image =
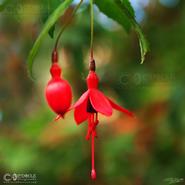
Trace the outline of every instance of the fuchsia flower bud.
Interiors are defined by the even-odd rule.
[[[65,116],[63,115],[68,111],[71,104],[72,98],[72,93],[70,84],[65,80],[61,77],[61,69],[57,62],[58,60],[56,51],[52,56],[52,61],[53,61],[50,71],[52,77],[50,81],[48,83],[45,92],[45,96],[48,104],[53,111],[58,115],[56,119],[58,119]]]

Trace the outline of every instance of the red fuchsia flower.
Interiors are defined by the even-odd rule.
[[[98,113],[100,113],[106,116],[111,116],[114,109],[126,114],[127,115],[133,117],[133,113],[122,107],[118,105],[109,98],[104,95],[99,89],[98,91],[98,84],[99,80],[97,75],[95,71],[95,62],[93,59],[90,64],[90,70],[86,80],[88,89],[72,107],[73,109],[74,107],[74,116],[75,120],[78,125],[87,120],[88,122],[88,129],[87,133],[86,138],[88,141],[92,136],[92,164],[91,177],[92,179],[96,179],[96,172],[94,162],[94,139],[97,135],[96,131],[96,127],[99,123],[98,118]]]
[[[47,102],[51,109],[58,115],[55,119],[56,120],[60,119],[60,118],[64,117],[64,114],[68,111],[71,104],[72,97],[72,93],[70,84],[65,80],[61,77],[61,71],[62,71],[59,65],[58,64],[58,56],[56,51],[54,51],[52,57],[52,65],[50,69],[50,72],[52,77],[48,83],[46,87],[45,94]]]

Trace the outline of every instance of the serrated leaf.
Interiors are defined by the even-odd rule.
[[[70,5],[73,1],[74,0],[66,0],[58,6],[50,16],[46,22],[41,32],[37,38],[29,54],[28,59],[28,70],[31,78],[33,78],[33,74],[32,69],[33,65],[33,61],[35,57],[40,46],[43,39],[47,34],[51,28],[56,22],[62,14],[64,14],[65,11]]]
[[[131,26],[130,20],[129,19],[124,13],[117,5],[113,0],[94,0],[94,2],[97,6],[101,12],[108,16],[108,17],[112,19],[124,27],[124,29],[128,32],[130,30]]]

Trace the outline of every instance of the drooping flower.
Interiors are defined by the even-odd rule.
[[[90,63],[90,70],[86,80],[88,89],[71,108],[74,109],[74,116],[75,120],[78,125],[87,120],[88,122],[88,129],[87,133],[86,138],[88,141],[92,136],[92,164],[91,177],[92,179],[96,179],[96,173],[94,161],[94,138],[97,136],[96,131],[96,127],[99,123],[98,118],[98,113],[100,113],[103,115],[107,116],[111,116],[114,109],[126,114],[127,115],[133,117],[133,113],[122,107],[118,105],[109,98],[104,95],[99,89],[98,91],[98,86],[99,80],[97,75],[95,71],[95,62],[93,59]]]
[[[58,64],[58,56],[56,51],[54,51],[52,57],[52,65],[50,69],[50,72],[52,77],[50,81],[48,83],[46,87],[45,94],[46,99],[48,104],[53,111],[58,115],[55,119],[56,120],[60,119],[58,118],[64,117],[64,114],[68,111],[71,104],[72,98],[72,93],[70,84],[65,80],[61,77],[61,71],[62,71],[59,65]]]

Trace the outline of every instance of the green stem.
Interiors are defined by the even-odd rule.
[[[91,13],[90,17],[91,31],[91,35],[90,48],[90,52],[91,62],[94,58],[93,53],[93,46],[94,32],[94,13],[93,4],[93,0],[90,0],[90,13],[91,11],[90,15]]]
[[[66,23],[61,29],[61,30],[58,35],[56,39],[55,46],[54,47],[54,51],[57,51],[58,46],[60,38],[62,34],[67,27],[70,23],[72,19],[81,5],[83,2],[83,0],[80,0],[80,1],[74,9],[72,14],[69,18]]]

